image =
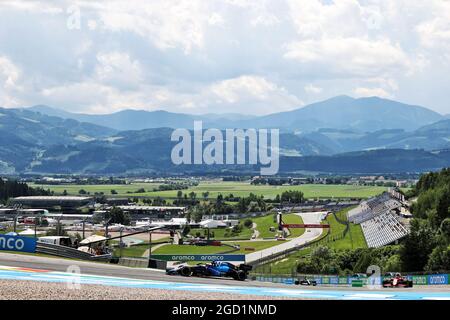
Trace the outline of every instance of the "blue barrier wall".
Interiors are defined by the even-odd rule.
[[[36,250],[36,242],[37,242],[35,238],[16,236],[0,235],[0,250],[27,252],[34,253]]]

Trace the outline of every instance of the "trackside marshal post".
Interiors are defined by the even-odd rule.
[[[13,251],[25,252],[34,253],[36,250],[36,239],[34,238],[16,236],[0,235],[0,250]]]

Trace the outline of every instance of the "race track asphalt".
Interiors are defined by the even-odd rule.
[[[450,286],[426,286],[404,289],[379,289],[369,290],[365,288],[337,287],[322,286],[314,287],[303,287],[285,284],[251,281],[240,282],[230,279],[218,278],[207,278],[168,276],[162,271],[124,267],[116,265],[28,255],[5,253],[0,253],[0,278],[7,280],[27,280],[48,282],[49,281],[67,281],[71,275],[66,273],[71,266],[78,266],[85,284],[99,284],[110,286],[164,290],[190,290],[194,292],[226,292],[238,294],[296,298],[301,297],[313,299],[398,299],[402,300],[409,299],[450,299]],[[49,272],[38,272],[44,270]]]

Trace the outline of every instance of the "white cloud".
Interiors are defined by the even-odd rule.
[[[294,42],[288,45],[284,58],[296,60],[300,63],[307,64],[311,67],[317,67],[325,69],[326,72],[345,77],[350,76],[366,77],[393,71],[401,71],[408,70],[410,63],[408,56],[405,54],[399,45],[393,44],[387,39],[372,41],[367,39],[355,38],[324,38],[319,40],[307,40]]]
[[[174,2],[164,1],[151,1],[145,2],[137,0],[123,1],[114,0],[109,2],[92,4],[84,2],[83,6],[95,10],[102,24],[104,29],[114,32],[122,32],[126,31],[135,33],[153,43],[159,48],[163,50],[180,47],[186,55],[196,48],[202,48],[204,44],[204,33],[207,26],[215,23],[222,24],[218,15],[210,16],[207,9],[207,2],[196,0],[182,0]]]
[[[5,107],[18,106],[19,102],[14,93],[21,90],[21,86],[19,83],[20,71],[18,67],[14,65],[12,61],[6,57],[0,55],[0,106],[7,106]]]
[[[382,88],[368,88],[361,87],[354,89],[354,91],[353,92],[355,96],[360,97],[371,97],[375,96],[385,98],[392,98],[392,95]]]
[[[304,87],[305,92],[311,94],[320,94],[323,90],[323,88],[319,87],[316,86],[312,84],[309,84]]]
[[[29,11],[33,13],[37,12],[51,14],[61,14],[63,11],[63,9],[57,5],[53,5],[52,3],[48,3],[48,1],[34,1],[12,0],[2,0],[0,3],[0,8],[8,9],[21,10]]]
[[[98,78],[87,81],[44,89],[42,93],[53,105],[67,105],[66,97],[72,95],[71,104],[87,106],[84,111],[96,113],[105,113],[119,110],[125,108],[130,108],[152,110],[163,109],[175,112],[207,113],[212,112],[220,113],[231,112],[254,114],[263,114],[272,112],[275,107],[279,112],[302,106],[304,103],[294,95],[290,94],[287,90],[263,78],[255,76],[242,76],[237,78],[224,80],[193,92],[180,92],[172,91],[163,86],[158,86],[142,84],[137,90],[121,90],[113,86],[98,82]]]
[[[8,58],[0,56],[0,81],[3,82],[3,87],[6,88],[10,88],[14,87],[19,77],[19,70]]]
[[[126,108],[148,109],[148,106],[145,102],[145,92],[139,91],[122,91],[110,86],[101,84],[93,81],[86,81],[84,82],[76,83],[53,87],[42,90],[42,94],[50,104],[60,106],[67,110],[77,112],[100,113],[108,113],[120,110]],[[68,96],[72,97],[69,102],[67,99]],[[76,106],[76,110],[72,109]]]
[[[440,1],[438,2],[432,2],[434,14],[433,17],[419,24],[415,29],[419,36],[422,45],[429,48],[443,48],[449,51],[450,47],[450,1]]]
[[[340,94],[354,94],[358,96],[379,95],[432,107],[444,113],[449,113],[447,88],[450,84],[447,76],[450,70],[450,1],[434,0],[229,0],[121,1],[53,0],[32,1],[0,0],[0,30],[11,30],[0,34],[0,57],[9,57],[0,63],[0,103],[12,106],[42,103],[87,112],[107,112],[129,107],[199,113],[210,112],[242,112],[259,114],[285,110]],[[79,30],[67,30],[67,8],[73,4],[80,8],[81,26]]]
[[[317,0],[288,0],[289,12],[294,25],[299,36],[307,38],[320,38],[324,36],[331,38],[336,37],[352,37],[364,34],[365,23],[361,16],[362,9],[357,0],[350,0],[328,1],[328,2]]]
[[[237,78],[225,80],[212,85],[210,89],[218,98],[220,102],[224,102],[231,105],[236,104],[240,109],[240,106],[248,106],[249,104],[260,103],[259,110],[261,108],[269,112],[275,108],[284,110],[302,106],[302,101],[295,96],[289,93],[286,89],[271,82],[262,77],[245,75]]]
[[[213,12],[210,16],[208,20],[208,23],[213,26],[223,26],[225,22],[223,18],[219,13],[215,12]]]
[[[95,78],[100,82],[123,88],[132,88],[137,86],[143,81],[143,76],[140,63],[136,60],[132,60],[128,54],[121,52],[111,52],[109,53],[98,53],[97,56],[98,63],[95,72]]]

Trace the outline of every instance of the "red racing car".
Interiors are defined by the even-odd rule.
[[[413,286],[413,281],[408,279],[404,277],[399,273],[389,273],[384,276],[388,277],[383,280],[382,286],[385,288],[392,288],[397,287],[408,288],[412,288]]]

